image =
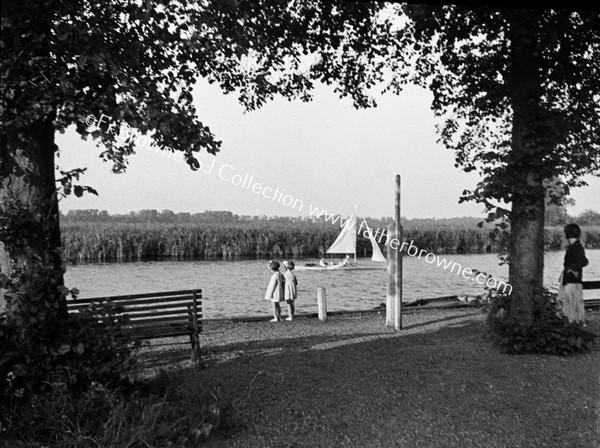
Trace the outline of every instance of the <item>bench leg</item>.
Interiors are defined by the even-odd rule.
[[[192,353],[191,355],[192,361],[200,362],[200,343],[199,334],[201,330],[201,324],[198,320],[198,316],[199,310],[196,293],[194,292],[193,298],[192,309],[192,317],[193,331],[191,335],[192,339]],[[201,305],[200,307],[200,313],[201,311]]]
[[[194,336],[195,342],[194,340],[192,357],[193,361],[201,362],[200,361],[201,357],[200,348],[200,344],[199,335],[196,333]]]
[[[191,348],[191,361],[195,362],[199,362],[200,360],[200,346],[199,335],[196,333],[190,335]]]
[[[195,356],[195,344],[194,335],[192,334],[190,334],[191,355],[191,361],[196,361]]]

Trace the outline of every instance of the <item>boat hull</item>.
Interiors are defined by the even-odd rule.
[[[327,271],[331,270],[348,269],[352,269],[352,266],[346,266],[339,264],[341,265],[321,266],[297,266],[296,265],[295,270],[317,270],[322,271],[320,270]]]

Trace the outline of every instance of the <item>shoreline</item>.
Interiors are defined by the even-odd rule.
[[[476,308],[482,307],[465,301],[460,301],[457,296],[444,296],[440,297],[427,299],[419,299],[403,302],[402,307],[402,313],[408,312],[423,311],[434,309]],[[249,322],[268,321],[273,317],[267,312],[263,315],[252,315],[248,316],[242,315],[220,318],[210,318],[202,319],[203,322],[225,321],[236,322]],[[386,313],[385,302],[382,302],[380,306],[371,309],[343,310],[327,311],[327,317],[346,314],[355,314]],[[318,312],[308,312],[306,313],[296,313],[295,318],[318,318]],[[282,307],[282,314],[285,315],[286,311]],[[436,302],[447,302],[440,304]]]
[[[227,257],[219,256],[207,258],[173,258],[167,257],[158,259],[124,260],[102,261],[94,261],[84,260],[75,262],[71,261],[64,262],[66,267],[73,266],[104,265],[116,265],[120,264],[125,265],[140,263],[185,262],[201,262],[205,263],[218,262],[224,262],[228,263],[250,261],[268,261],[272,259],[289,259],[305,261],[311,260],[317,261],[323,257],[319,255],[288,256],[280,255],[278,256],[263,256],[259,257],[251,256],[229,256]],[[435,254],[445,256],[494,255],[500,255],[500,252],[453,252],[439,251]],[[566,249],[563,248],[559,249],[549,249],[544,251],[545,254],[562,252]],[[357,261],[362,260],[367,261],[371,259],[371,255],[357,256]],[[587,251],[600,251],[600,247],[592,247],[584,249]],[[403,251],[403,256],[414,258]],[[341,259],[341,257],[330,257],[333,259]]]

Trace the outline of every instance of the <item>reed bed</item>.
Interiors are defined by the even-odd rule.
[[[321,256],[338,235],[341,226],[329,223],[305,221],[289,222],[263,220],[220,223],[69,223],[63,226],[62,235],[65,260],[69,263],[180,260],[204,260],[248,258],[269,258]],[[489,227],[419,225],[404,227],[404,239],[423,249],[438,253],[499,253],[506,247],[506,236]],[[546,250],[558,250],[565,246],[562,227],[546,228]],[[583,228],[583,238],[587,248],[600,248],[600,227]],[[371,256],[370,242],[360,235],[357,239],[357,256]],[[369,223],[374,228],[386,228],[386,222]],[[381,246],[385,253],[385,238],[381,238]]]

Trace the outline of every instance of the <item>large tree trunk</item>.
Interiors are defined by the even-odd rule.
[[[540,199],[533,204],[527,199],[517,196],[513,200],[511,215],[509,282],[513,288],[510,313],[511,317],[523,323],[531,323],[533,315],[533,300],[535,296],[540,294],[543,286],[544,252],[544,193],[539,176],[530,174],[531,191],[539,191]]]
[[[56,326],[66,313],[66,306],[60,250],[61,242],[55,176],[55,163],[54,120],[56,115],[42,87],[33,89],[27,83],[22,90],[17,89],[7,96],[7,106],[4,116],[10,123],[4,124],[0,144],[0,228],[3,236],[0,248],[0,268],[4,275],[14,275],[14,280],[5,296],[11,300],[3,303],[10,315],[17,315],[32,327]],[[4,12],[11,19],[26,23],[31,34],[26,45],[21,42],[20,27],[12,26],[7,27],[3,36],[8,55],[19,53],[19,61],[11,69],[11,76],[19,76],[26,80],[36,79],[41,75],[40,70],[50,64],[51,55],[49,39],[52,18],[39,12],[34,4],[27,8],[8,2]]]
[[[18,312],[26,307],[30,311],[39,310],[39,319],[59,317],[66,314],[66,304],[63,293],[63,272],[60,251],[61,242],[55,176],[55,158],[54,127],[49,118],[34,125],[11,132],[4,136],[0,153],[0,166],[3,172],[0,178],[0,214],[12,237],[5,240],[0,248],[0,268],[5,275],[16,271],[23,274],[19,280],[19,297],[5,305],[9,314]],[[34,304],[30,301],[41,301]]]
[[[4,243],[0,240],[0,274],[4,274],[8,276],[12,274],[10,267],[10,260],[6,249]],[[0,286],[0,313],[6,310],[6,301],[5,296],[6,290]]]
[[[510,219],[511,224],[509,282],[513,288],[510,313],[511,318],[529,324],[533,318],[533,298],[540,293],[543,286],[544,250],[544,225],[545,193],[542,174],[535,168],[544,151],[543,142],[536,133],[537,124],[540,117],[541,80],[539,70],[539,46],[538,41],[539,11],[527,10],[514,10],[509,13],[510,21],[511,67],[511,99],[513,111],[512,148],[507,173],[514,186]]]

